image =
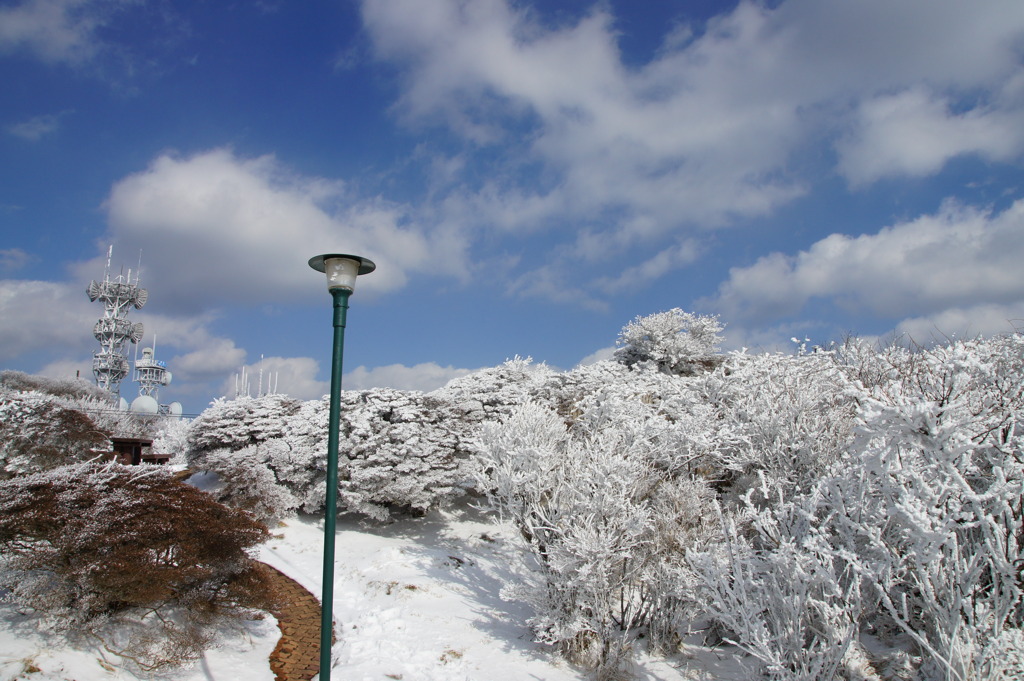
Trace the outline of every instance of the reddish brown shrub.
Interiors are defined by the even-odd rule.
[[[246,551],[267,539],[267,528],[244,513],[220,505],[205,493],[179,481],[161,469],[128,467],[112,464],[80,464],[0,482],[0,585],[9,588],[20,605],[40,612],[42,623],[55,630],[84,632],[102,640],[107,649],[135,660],[141,667],[152,668],[196,658],[212,637],[213,628],[225,618],[242,616],[271,605],[269,582]]]

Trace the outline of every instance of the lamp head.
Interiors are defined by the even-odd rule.
[[[323,254],[311,258],[308,262],[309,266],[315,270],[326,274],[329,290],[343,289],[350,292],[354,291],[355,283],[357,277],[374,271],[376,267],[375,263],[367,258],[348,254]]]

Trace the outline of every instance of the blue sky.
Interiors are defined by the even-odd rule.
[[[609,352],[621,327],[635,317],[675,307],[722,316],[729,347],[780,348],[794,336],[824,343],[850,332],[863,336],[997,334],[1024,324],[1024,4],[1017,0],[786,0],[779,2],[416,0],[205,2],[181,0],[0,0],[0,367],[56,376],[90,373],[93,323],[102,310],[84,295],[89,279],[101,278],[108,246],[114,245],[114,269],[138,268],[151,299],[133,317],[176,377],[159,395],[195,412],[232,388],[240,368],[277,374],[279,390],[307,399],[324,394],[329,380],[330,302],[322,276],[307,268],[309,256],[348,251],[373,258],[379,270],[360,279],[349,316],[345,386],[432,389],[452,377],[521,354],[563,369]]]

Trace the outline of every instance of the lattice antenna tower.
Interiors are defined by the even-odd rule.
[[[131,270],[114,278],[110,277],[110,266],[113,246],[109,247],[103,282],[92,281],[87,288],[87,294],[90,301],[101,301],[104,306],[104,313],[94,326],[94,335],[101,347],[93,356],[93,373],[98,386],[119,399],[121,381],[128,375],[129,363],[125,348],[128,343],[138,343],[144,332],[143,324],[129,322],[127,315],[131,308],[142,309],[148,298],[148,290],[139,287],[139,275],[137,271],[133,283]]]

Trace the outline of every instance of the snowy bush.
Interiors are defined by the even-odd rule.
[[[443,387],[430,393],[431,397],[444,400],[460,415],[459,420],[473,428],[484,421],[500,419],[506,417],[518,406],[532,399],[542,399],[541,395],[548,392],[550,382],[558,380],[558,375],[544,364],[535,365],[530,358],[522,358],[517,356],[496,367],[484,369],[452,380]]]
[[[764,473],[761,499],[776,498],[773,506],[755,505],[748,493],[744,530],[738,531],[727,517],[728,549],[691,554],[710,613],[738,644],[761,661],[769,678],[811,679],[838,667],[860,635],[869,633],[894,649],[905,648],[921,663],[910,666],[919,679],[954,681],[1020,679],[1024,614],[1020,568],[1024,561],[1024,439],[1018,433],[1024,402],[1024,338],[1014,336],[986,341],[959,342],[926,350],[883,349],[873,359],[858,348],[857,362],[839,362],[855,381],[849,391],[857,407],[855,436],[839,459],[811,487],[785,485],[786,476]]]
[[[0,484],[0,584],[20,607],[38,612],[43,627],[88,639],[148,670],[197,659],[213,638],[216,626],[227,618],[242,616],[267,605],[268,585],[246,551],[267,538],[266,528],[243,514],[223,507],[199,490],[174,480],[164,468],[127,467],[116,464],[80,464],[11,479]]]
[[[676,308],[647,316],[639,316],[622,329],[616,344],[620,346],[615,355],[617,360],[628,365],[651,361],[663,371],[677,375],[694,375],[700,369],[714,368],[719,359],[714,356],[722,339],[718,334],[724,328],[716,316],[697,315]]]
[[[510,589],[509,595],[531,602],[536,614],[530,622],[540,640],[556,645],[570,658],[597,669],[599,679],[616,676],[639,635],[647,636],[652,646],[671,645],[685,611],[682,597],[689,573],[684,562],[685,547],[708,540],[711,494],[705,483],[686,476],[671,476],[654,466],[646,455],[660,447],[658,429],[648,429],[642,422],[633,426],[569,432],[563,419],[546,406],[530,402],[517,409],[503,424],[486,424],[482,433],[483,457],[479,476],[491,506],[515,524],[537,562],[542,583],[535,588]]]
[[[739,352],[730,354],[721,368],[700,378],[694,387],[701,392],[703,401],[715,410],[716,461],[709,465],[709,474],[723,478],[734,497],[754,489],[765,498],[763,490],[782,491],[787,498],[799,491],[806,491],[833,467],[852,442],[856,402],[849,390],[849,382],[828,352],[799,355],[769,354],[754,355]]]
[[[5,388],[15,392],[31,392],[42,393],[64,399],[85,399],[110,403],[111,399],[110,393],[81,378],[55,378],[26,374],[21,372],[3,369],[0,373],[0,388]]]
[[[721,326],[716,319],[674,311],[637,319],[623,330],[616,362],[601,362],[560,374],[521,358],[465,377],[429,394],[388,390],[345,392],[342,397],[339,496],[343,508],[383,519],[395,510],[421,511],[448,502],[474,483],[492,508],[516,525],[536,566],[536,583],[507,586],[505,593],[532,603],[537,636],[607,678],[618,674],[640,636],[653,647],[669,648],[688,619],[709,619],[722,636],[747,652],[762,677],[787,680],[884,678],[902,681],[1007,681],[1021,678],[1024,618],[1024,508],[1024,340],[1018,335],[932,347],[875,346],[853,338],[829,352],[713,356]],[[327,401],[299,403],[276,397],[218,404],[195,424],[189,439],[193,464],[220,474],[223,498],[264,518],[295,508],[322,511],[326,463]]]
[[[880,604],[879,620],[888,620],[916,643],[935,678],[952,680],[1014,678],[1014,670],[999,672],[1006,649],[1019,644],[1024,615],[1020,569],[1024,561],[1024,438],[1016,432],[1024,409],[1024,340],[1020,336],[985,342],[959,342],[920,353],[911,376],[904,376],[898,387],[884,386],[863,400],[861,446],[864,475],[859,479],[841,478],[849,490],[845,496],[860,499],[857,524],[859,542],[881,558],[885,567],[874,585]]]
[[[56,467],[99,458],[111,451],[110,433],[99,428],[95,422],[82,412],[63,405],[59,399],[50,395],[34,392],[22,393],[0,388],[0,479],[22,474],[38,472]]]
[[[152,450],[154,454],[170,456],[172,464],[183,464],[188,447],[188,437],[191,427],[191,419],[181,418],[161,418],[156,421],[153,436]]]
[[[467,468],[469,449],[456,425],[460,416],[442,399],[413,392],[390,389],[377,389],[346,394],[342,411],[340,443],[340,473],[339,500],[348,509],[382,520],[389,516],[389,509],[407,510],[422,513],[462,495],[470,485],[471,475]]]
[[[339,431],[339,507],[385,521],[393,511],[422,513],[464,494],[472,476],[465,470],[470,450],[469,430],[462,425],[465,414],[440,397],[390,389],[342,392]],[[308,513],[324,511],[329,400],[302,403],[275,395],[217,403],[195,420],[189,438],[189,461],[194,469],[218,473],[223,484],[217,493],[224,502],[256,513],[269,520],[297,507]]]
[[[204,457],[204,470],[217,474],[219,483],[214,489],[209,490],[216,500],[247,512],[262,522],[270,524],[286,515],[298,507],[299,501],[286,486],[279,483],[268,461],[270,451],[285,444],[280,440],[272,440],[260,445],[251,445],[238,451],[216,450]]]
[[[288,428],[289,418],[299,411],[302,402],[284,395],[272,394],[255,398],[244,396],[231,400],[217,399],[193,421],[188,438],[188,457],[190,464],[206,452],[217,449],[237,450],[247,446],[284,436]]]
[[[861,576],[854,564],[830,545],[830,536],[816,525],[818,518],[799,505],[783,503],[777,510],[759,510],[753,521],[755,532],[741,532],[732,518],[722,518],[725,542],[706,551],[691,551],[690,562],[701,579],[694,598],[705,605],[705,613],[726,630],[726,639],[754,657],[760,664],[759,673],[766,678],[793,681],[813,681],[836,678],[858,637],[861,609]]]

